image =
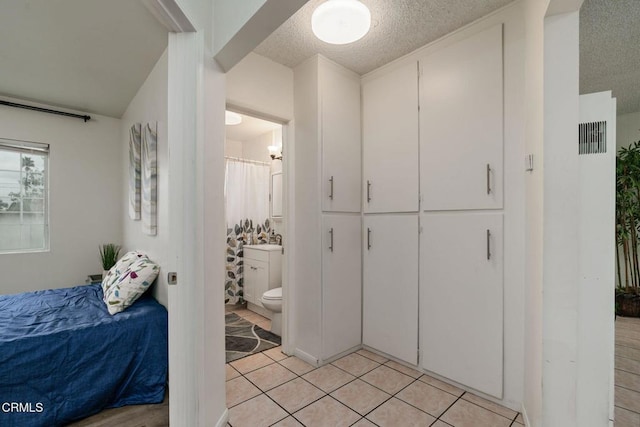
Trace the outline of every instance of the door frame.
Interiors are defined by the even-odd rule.
[[[287,354],[293,354],[293,347],[289,341],[291,326],[289,320],[289,305],[291,292],[290,287],[296,281],[292,280],[293,269],[289,267],[293,265],[294,253],[286,248],[290,248],[288,236],[293,236],[294,212],[294,206],[292,202],[294,193],[293,162],[294,145],[293,140],[293,131],[290,120],[236,105],[232,102],[227,101],[226,110],[282,125],[282,154],[283,196],[282,238],[284,250],[282,272],[282,300],[283,304],[282,313],[282,351]]]

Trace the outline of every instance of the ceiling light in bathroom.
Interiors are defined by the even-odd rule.
[[[371,23],[371,15],[369,9],[364,4],[357,0],[327,0],[316,8],[312,15],[312,31],[319,39],[328,43],[338,45],[351,43],[360,39],[369,31]]]
[[[237,125],[241,123],[242,121],[242,117],[240,114],[230,111],[225,111],[225,125]]]

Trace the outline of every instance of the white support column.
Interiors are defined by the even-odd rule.
[[[580,96],[580,123],[606,122],[606,152],[576,155],[579,159],[580,176],[580,238],[578,247],[579,259],[579,296],[577,410],[578,426],[583,427],[598,427],[607,425],[610,418],[611,390],[614,378],[612,374],[615,348],[614,319],[615,292],[611,282],[615,281],[615,197],[616,167],[616,102],[609,91]]]
[[[579,282],[578,278],[579,208],[579,167],[577,153],[579,57],[579,12],[547,17],[545,21],[544,48],[544,125],[543,268],[543,336],[542,371],[542,426],[578,427],[576,415],[577,361],[578,353],[578,308]]]

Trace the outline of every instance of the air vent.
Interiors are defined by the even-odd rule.
[[[606,121],[582,123],[579,124],[579,155],[588,154],[606,153],[607,144],[606,137]]]

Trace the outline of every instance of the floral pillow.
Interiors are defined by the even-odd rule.
[[[105,295],[105,300],[109,313],[113,315],[123,311],[134,303],[151,285],[158,275],[160,267],[145,257],[139,259],[131,264],[117,279],[108,289]]]
[[[102,281],[103,299],[106,303],[106,297],[108,290],[124,271],[132,264],[138,260],[144,258],[148,258],[146,254],[136,251],[130,251],[120,258],[117,262],[109,271]]]

